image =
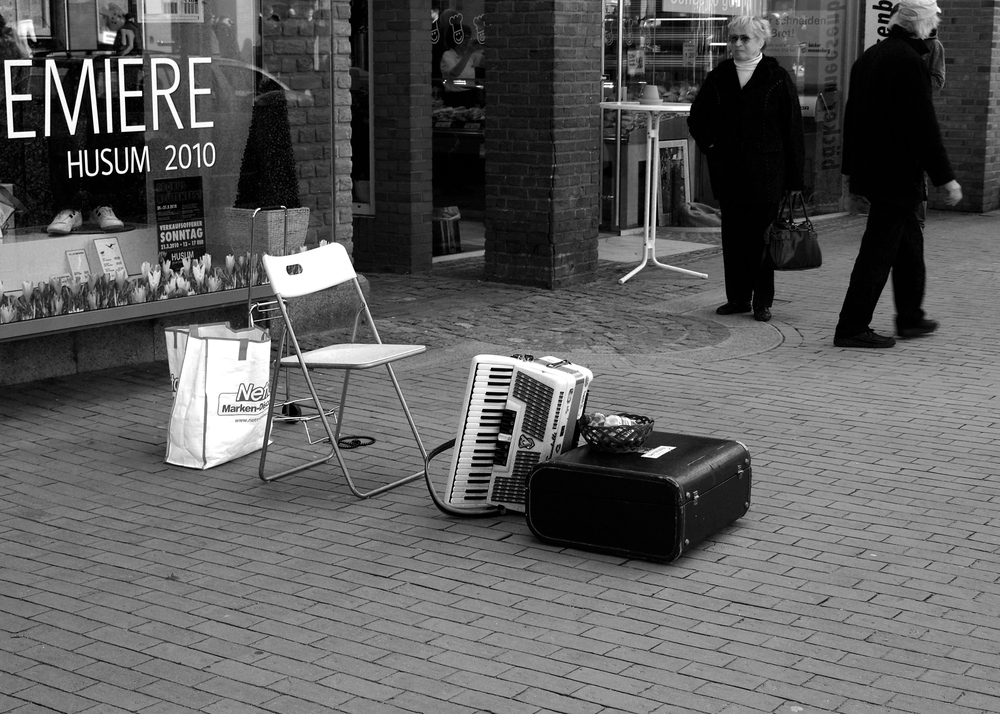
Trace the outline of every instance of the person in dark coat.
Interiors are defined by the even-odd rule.
[[[773,58],[762,54],[772,30],[766,18],[751,16],[736,16],[728,25],[731,55],[708,74],[692,105],[688,121],[689,132],[707,158],[712,188],[720,203],[722,219],[722,242],[727,302],[715,311],[722,315],[751,312],[758,321],[769,321],[775,291],[773,266],[765,260],[765,233],[775,217],[786,190],[799,197],[803,188],[804,142],[800,103],[795,86],[786,70]]]
[[[894,346],[894,338],[877,334],[869,327],[876,307],[891,270],[896,311],[896,333],[904,339],[929,334],[937,328],[937,322],[927,319],[922,308],[926,277],[923,253],[923,235],[917,210],[926,195],[924,172],[935,186],[943,186],[947,192],[946,205],[956,205],[963,196],[944,147],[933,104],[931,75],[924,57],[928,51],[925,40],[938,25],[940,10],[934,0],[902,0],[889,21],[887,38],[867,50],[853,65],[846,109],[842,172],[849,177],[851,192],[866,197],[870,204],[867,223],[835,332],[834,345],[842,347],[885,348]]]

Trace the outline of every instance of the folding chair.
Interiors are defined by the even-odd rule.
[[[425,345],[382,344],[350,258],[343,244],[332,243],[314,249],[285,256],[264,255],[262,259],[283,323],[272,379],[269,407],[259,468],[259,476],[263,481],[270,482],[336,459],[342,470],[352,493],[359,498],[368,498],[424,476],[424,469],[364,493],[356,487],[342,453],[339,442],[351,372],[385,366],[424,463],[427,459],[427,454],[392,367],[390,363],[425,352]],[[310,397],[324,428],[331,447],[327,454],[272,475],[266,475],[265,469],[280,371],[299,368],[304,378]],[[350,342],[325,346],[303,352],[289,314],[289,301],[348,282],[353,285],[360,305],[355,318]],[[311,375],[311,370],[343,370],[343,382],[339,406],[336,410],[336,429],[332,428],[327,413],[334,411],[323,405]],[[362,317],[374,338],[366,343],[357,340]],[[291,353],[284,357],[286,341],[291,347]]]

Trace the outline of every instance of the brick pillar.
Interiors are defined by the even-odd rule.
[[[315,245],[318,241],[334,239],[336,221],[331,190],[331,108],[336,100],[331,85],[340,61],[335,55],[336,49],[331,44],[331,33],[336,31],[339,11],[348,12],[348,0],[318,6],[312,19],[290,17],[278,22],[263,22],[261,27],[263,47],[262,58],[265,68],[296,92],[302,93],[289,101],[287,113],[294,153],[299,197],[302,206],[310,209],[310,225],[306,244]]]
[[[375,161],[372,180],[375,208],[374,225],[371,231],[355,231],[353,259],[358,270],[406,273],[430,270],[432,263],[431,228],[432,188],[431,81],[431,0],[411,0],[405,3],[375,2],[373,16],[372,86],[374,93],[374,147]]]
[[[486,163],[485,273],[486,279],[553,288],[591,280],[598,261],[600,113],[602,43],[602,4],[591,0],[486,0],[487,36],[485,60],[487,67],[485,151]]]
[[[332,47],[331,57],[333,90],[332,125],[333,141],[328,148],[328,158],[332,163],[334,179],[331,189],[333,213],[331,218],[335,240],[346,244],[353,251],[352,241],[354,233],[352,220],[351,133],[350,23],[351,9],[350,0],[333,0],[330,4]]]
[[[1000,207],[1000,109],[994,99],[1000,94],[1000,60],[996,48],[1000,42],[998,31],[1000,8],[996,2],[982,2],[970,0],[950,0],[942,5],[942,19],[938,36],[945,48],[946,66],[946,82],[935,102],[946,148],[965,197],[956,210],[975,212],[989,211]],[[944,208],[940,192],[931,189],[931,205],[936,208]]]

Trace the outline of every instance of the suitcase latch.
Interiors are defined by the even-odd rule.
[[[697,506],[699,499],[699,492],[697,491],[692,492],[686,492],[686,496],[688,500],[692,501],[693,505]]]

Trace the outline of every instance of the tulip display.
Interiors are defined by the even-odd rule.
[[[214,265],[210,253],[197,258],[184,258],[178,270],[174,270],[169,261],[158,263],[144,262],[136,276],[130,277],[121,269],[114,275],[92,275],[84,280],[77,278],[36,282],[23,281],[20,290],[5,292],[5,285],[0,280],[0,324],[143,303],[234,289],[242,289],[268,283],[259,254],[244,253],[239,255],[227,255],[222,265]]]

